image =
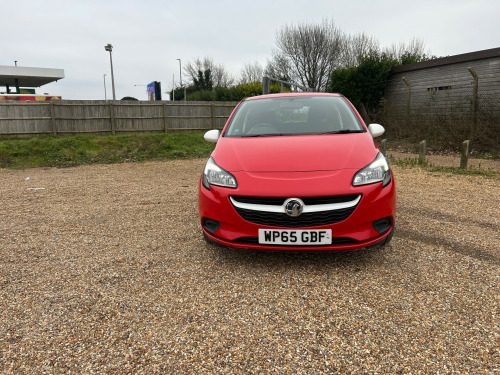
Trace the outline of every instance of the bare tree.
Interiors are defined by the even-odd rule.
[[[241,72],[241,76],[240,81],[241,84],[248,83],[257,82],[261,82],[264,74],[264,69],[260,63],[256,61],[252,63],[246,63],[244,67]]]
[[[288,59],[286,59],[283,55],[278,54],[274,55],[272,60],[268,62],[265,72],[266,75],[273,78],[281,79],[287,81],[292,81],[291,73],[292,69]]]
[[[187,74],[193,83],[199,76],[199,71],[203,74],[207,71],[209,71],[214,85],[214,87],[228,87],[234,83],[234,79],[226,69],[223,64],[218,64],[214,62],[211,58],[207,57],[203,59],[197,58],[192,61],[188,62],[184,67],[184,72]]]
[[[352,35],[347,35],[342,38],[342,53],[342,66],[346,68],[354,67],[360,65],[360,57],[368,55],[374,52],[378,54],[380,49],[378,41],[372,36],[368,36],[363,31],[363,33],[351,36]]]
[[[285,25],[276,33],[276,47],[273,51],[273,56],[266,69],[268,73],[278,74],[278,78],[287,78],[298,84],[312,88],[317,91],[324,91],[328,84],[333,70],[341,66],[342,44],[342,34],[332,22],[324,20],[320,25],[311,24]]]
[[[409,56],[417,59],[418,60],[424,59],[430,56],[430,52],[426,50],[424,41],[416,38],[412,38],[408,43],[402,42],[397,43],[393,43],[390,47],[385,50],[386,53],[397,60],[401,63],[405,63],[404,58]]]

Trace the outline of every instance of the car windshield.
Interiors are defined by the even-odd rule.
[[[229,137],[252,137],[275,136],[330,134],[358,133],[366,131],[347,102],[343,97],[327,96],[289,96],[245,101],[239,107],[227,129],[224,136]]]

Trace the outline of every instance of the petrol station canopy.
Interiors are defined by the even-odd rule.
[[[10,66],[0,66],[0,87],[5,86],[8,91],[15,88],[18,92],[20,87],[29,88],[39,87],[46,84],[56,81],[65,77],[63,69],[29,67]]]

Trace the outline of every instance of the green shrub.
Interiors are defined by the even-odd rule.
[[[327,91],[339,93],[347,97],[360,112],[363,105],[368,112],[372,113],[380,111],[386,83],[391,69],[398,64],[397,60],[385,54],[372,53],[360,58],[360,64],[356,67],[340,69],[333,72],[331,78],[331,83]]]
[[[197,91],[188,95],[187,96],[187,101],[214,101],[215,99],[215,95],[214,91],[209,91],[206,90],[202,91]]]
[[[188,101],[239,101],[247,97],[262,95],[262,82],[251,82],[229,87],[217,87],[211,91],[204,90],[202,91],[195,91],[186,96]],[[270,88],[270,93],[279,93],[281,89],[281,85],[278,83],[271,83]],[[176,92],[176,100],[180,100],[184,97],[179,98]],[[288,92],[291,91],[285,87],[283,91]]]

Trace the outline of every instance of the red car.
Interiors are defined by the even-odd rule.
[[[394,179],[386,159],[372,140],[384,132],[384,128],[377,124],[366,125],[352,104],[343,95],[322,93],[290,93],[258,96],[246,99],[239,103],[231,115],[220,135],[218,130],[207,131],[205,140],[217,143],[200,179],[199,192],[199,212],[203,231],[206,239],[229,247],[280,250],[337,250],[356,249],[389,243],[393,233],[396,203]]]

